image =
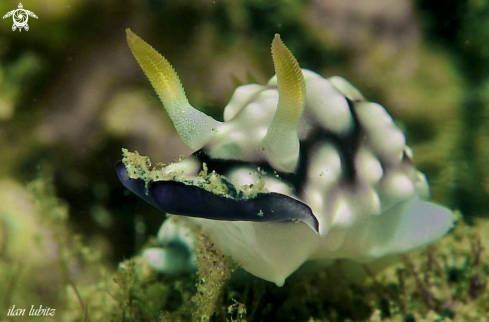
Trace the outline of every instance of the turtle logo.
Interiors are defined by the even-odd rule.
[[[4,19],[8,17],[13,16],[13,21],[12,30],[14,31],[18,28],[20,33],[23,27],[27,32],[29,29],[29,27],[27,23],[28,21],[28,16],[30,16],[37,19],[38,17],[32,12],[28,10],[23,9],[23,5],[19,2],[18,9],[13,10],[4,15],[3,18]]]

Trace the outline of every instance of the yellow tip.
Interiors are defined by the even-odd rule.
[[[138,63],[149,80],[163,103],[167,109],[170,108],[169,103],[180,102],[185,102],[187,101],[183,87],[177,74],[169,62],[152,47],[134,33],[128,28],[126,31],[127,41],[131,51]]]
[[[294,56],[282,41],[279,34],[276,34],[272,43],[272,56],[274,63],[278,86],[279,98],[278,108],[276,117],[279,117],[282,121],[291,122],[299,122],[301,116],[304,108],[306,91],[305,82],[302,72],[298,63]]]

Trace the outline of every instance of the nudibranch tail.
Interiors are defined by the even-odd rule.
[[[286,172],[293,172],[297,165],[300,146],[297,132],[299,123],[305,106],[306,88],[304,77],[299,65],[296,59],[287,47],[286,47],[277,33],[272,43],[272,55],[277,77],[277,81],[279,98],[276,112],[264,139],[264,145],[270,158],[270,162],[279,169]]]
[[[218,127],[219,122],[199,111],[190,105],[180,80],[176,72],[169,62],[153,48],[129,29],[126,30],[128,44],[135,58],[157,93],[182,140],[192,149],[198,149],[208,142],[209,138],[213,133],[212,129]]]

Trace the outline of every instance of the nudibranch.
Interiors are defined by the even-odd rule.
[[[192,247],[182,225],[188,224],[200,227],[223,253],[230,256],[250,273],[281,286],[287,277],[308,260],[322,260],[325,264],[341,258],[360,263],[369,263],[384,257],[403,253],[430,243],[443,236],[452,227],[453,215],[451,210],[428,201],[429,187],[424,175],[414,167],[412,150],[406,145],[405,137],[381,105],[367,101],[357,89],[341,77],[325,78],[311,71],[300,68],[298,62],[277,34],[273,40],[271,51],[276,74],[266,85],[251,84],[238,87],[224,110],[223,122],[213,119],[190,105],[178,76],[168,61],[128,29],[127,38],[131,51],[157,93],[182,140],[196,152],[176,162],[152,169],[148,158],[123,150],[124,158],[116,166],[118,176],[125,187],[160,210],[180,217],[177,224],[167,220],[161,229],[159,239],[164,244],[161,252],[151,249],[145,256],[161,271],[185,270],[192,266],[188,258],[181,257],[173,264],[175,248],[168,252],[164,249],[173,242],[188,250]]]

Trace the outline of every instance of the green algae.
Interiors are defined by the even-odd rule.
[[[43,233],[37,235],[36,244],[31,244],[31,251],[53,253],[51,259],[43,261],[16,250],[5,247],[12,245],[14,235],[2,234],[0,260],[0,302],[3,311],[14,304],[19,308],[39,303],[56,309],[56,321],[262,321],[266,320],[297,321],[470,321],[486,317],[486,304],[489,299],[488,285],[489,267],[487,252],[489,240],[485,232],[489,227],[489,222],[481,220],[470,226],[460,219],[452,232],[435,244],[402,257],[398,262],[375,275],[365,268],[366,280],[352,282],[340,261],[328,269],[301,270],[291,276],[282,288],[254,277],[240,269],[216,249],[208,236],[195,230],[198,272],[194,274],[171,276],[158,275],[140,255],[123,261],[115,271],[103,258],[102,253],[80,236],[72,233],[67,223],[69,208],[58,198],[49,180],[39,179],[28,185],[28,189],[17,186],[24,194],[32,207],[30,220],[35,220]],[[0,207],[2,231],[11,231],[13,226],[6,223],[11,216],[16,216],[15,210],[4,203]],[[155,240],[149,240],[144,248],[155,246]],[[44,290],[40,296],[33,288]]]
[[[122,159],[127,171],[128,177],[132,179],[142,179],[146,184],[147,189],[149,182],[171,180],[181,182],[190,185],[197,186],[205,190],[227,198],[255,198],[258,194],[270,192],[265,188],[265,183],[261,176],[267,173],[259,168],[254,172],[258,177],[255,183],[247,185],[236,186],[225,177],[213,171],[209,173],[205,163],[202,164],[202,170],[196,175],[187,175],[184,170],[174,166],[185,159],[181,155],[178,162],[168,164],[158,163],[157,167],[152,167],[150,158],[147,156],[143,156],[136,152],[130,152],[126,149],[122,149],[123,159]]]
[[[215,308],[220,304],[219,300],[224,286],[231,276],[231,270],[224,255],[217,250],[208,236],[201,234],[197,238],[195,252],[197,257],[198,273],[197,293],[193,297],[191,301],[195,308],[192,319],[193,322],[202,322],[209,321],[215,311],[220,312]]]

